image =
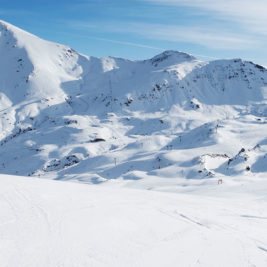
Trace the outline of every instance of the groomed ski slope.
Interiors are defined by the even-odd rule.
[[[212,194],[209,190],[184,194],[178,194],[113,187],[105,187],[65,182],[0,175],[0,267],[7,267],[100,267],[163,266],[172,266],[239,267],[252,266],[263,267],[267,266],[267,198],[264,190],[267,180],[257,179],[255,185],[240,184],[239,191],[226,184],[215,186]]]

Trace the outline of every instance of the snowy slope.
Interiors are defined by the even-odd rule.
[[[202,184],[202,178],[208,178],[207,183],[212,183],[221,177],[226,181],[234,177],[252,178],[256,175],[262,177],[267,175],[267,71],[264,67],[238,59],[203,62],[190,55],[175,51],[167,51],[151,59],[142,61],[133,61],[117,58],[98,58],[83,56],[66,46],[48,42],[2,21],[0,25],[0,161],[0,173],[27,176],[35,176],[66,180],[76,180],[88,183],[108,183],[149,189],[172,190],[178,185],[197,183]]]
[[[263,267],[267,266],[267,243],[266,228],[267,212],[266,193],[261,189],[267,186],[266,181],[261,180],[261,186],[243,187],[244,193],[233,193],[230,187],[217,187],[215,193],[223,196],[203,196],[196,194],[175,194],[138,190],[106,188],[70,183],[0,175],[0,249],[0,266],[5,267],[12,267],[16,266],[25,267],[54,267],[58,266],[67,267],[109,266],[120,267],[129,266],[144,267],[157,266],[161,267],[188,266],[223,267],[227,266],[244,267],[254,266]]]

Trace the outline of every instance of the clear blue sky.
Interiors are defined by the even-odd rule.
[[[202,55],[213,58],[235,58],[240,57],[267,66],[267,0],[261,0],[122,0],[23,0],[1,0],[0,13],[1,19],[24,29],[45,39],[65,44],[84,54],[102,57],[110,55],[132,59],[140,59],[149,58],[165,50],[177,50],[187,52],[196,55]]]

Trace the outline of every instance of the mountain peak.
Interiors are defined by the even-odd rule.
[[[18,31],[23,31],[23,30],[9,23],[2,20],[0,20],[0,30],[4,30],[2,29],[12,31],[20,30]]]
[[[196,60],[197,59],[193,56],[189,54],[182,52],[174,50],[167,50],[157,55],[151,59],[150,60],[152,63],[152,65],[157,66],[163,62],[165,62],[168,64],[178,64],[183,62]]]
[[[0,37],[3,37],[5,41],[6,45],[10,45],[12,42],[12,45],[17,45],[20,47],[24,47],[25,45],[29,46],[33,42],[36,40],[40,40],[40,38],[24,30],[9,23],[2,20],[0,20]]]
[[[10,24],[2,20],[0,20],[0,24],[1,26],[5,26],[10,25]]]

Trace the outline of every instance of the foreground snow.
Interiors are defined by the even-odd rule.
[[[91,266],[154,266],[212,266],[232,266],[236,267],[241,266],[267,266],[267,199],[263,189],[267,184],[262,179],[260,188],[252,187],[249,194],[249,187],[242,193],[231,193],[230,186],[226,184],[220,185],[215,188],[213,193],[221,196],[205,196],[205,192],[191,194],[178,194],[105,187],[10,176],[0,176],[0,267],[11,267],[18,266],[22,267]],[[224,196],[224,191],[229,193]]]

